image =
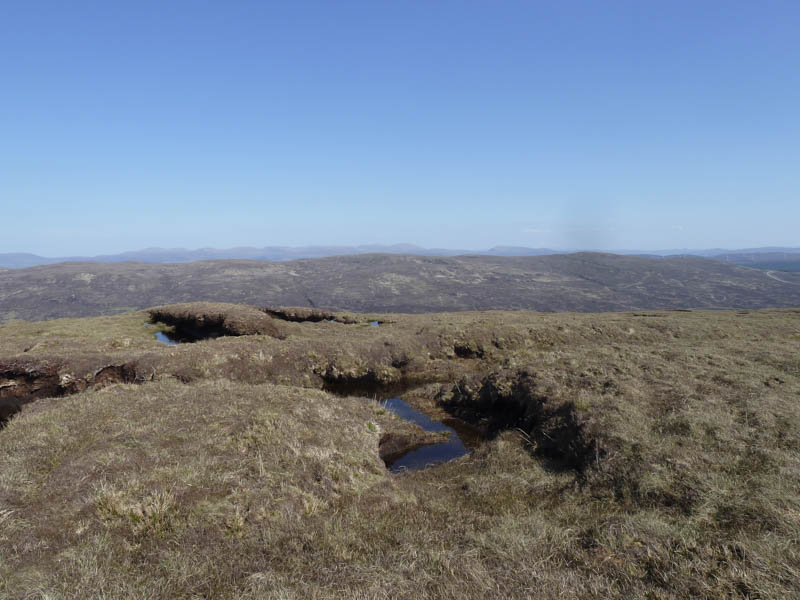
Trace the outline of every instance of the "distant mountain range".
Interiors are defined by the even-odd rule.
[[[252,247],[239,247],[226,249],[208,248],[195,249],[175,248],[152,248],[107,255],[59,257],[44,257],[28,253],[0,253],[0,268],[16,269],[65,262],[97,262],[101,263],[138,262],[162,264],[214,260],[244,259],[276,261],[378,253],[446,257],[470,255],[510,257],[540,256],[572,253],[576,250],[560,250],[511,246],[497,246],[484,250],[425,248],[409,244],[386,245],[332,246],[304,246],[300,247],[270,246],[260,248]],[[717,248],[701,250],[691,249],[679,249],[652,251],[634,250],[617,250],[612,253],[647,257],[692,256],[714,259],[750,267],[789,271],[800,271],[800,248],[765,247],[729,250]]]

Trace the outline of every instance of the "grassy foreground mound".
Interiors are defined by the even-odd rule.
[[[0,401],[19,404],[0,435],[0,596],[15,598],[517,598],[536,597],[687,598],[800,598],[800,310],[558,315],[510,312],[415,315],[316,315],[222,305],[192,304],[112,317],[0,326]],[[383,466],[380,447],[389,434],[422,441],[424,435],[364,396],[382,397],[405,390],[405,398],[435,416],[454,415],[484,430],[488,440],[471,455],[437,467],[392,476]],[[206,322],[210,313],[229,323],[260,323],[230,336],[171,347],[158,344],[145,320],[179,314],[181,323]]]

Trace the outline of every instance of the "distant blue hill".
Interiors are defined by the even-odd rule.
[[[498,256],[536,256],[562,253],[558,250],[503,246],[480,251],[461,249],[426,248],[409,244],[389,245],[327,246],[315,246],[293,247],[273,246],[260,248],[252,247],[241,247],[226,249],[207,248],[195,249],[173,248],[151,248],[108,255],[56,257],[44,257],[28,253],[18,253],[0,254],[0,268],[22,268],[64,262],[116,262],[179,263],[205,260],[246,259],[273,261],[285,261],[298,259],[323,258],[333,256],[379,253],[392,254],[413,254],[429,256],[487,255]]]

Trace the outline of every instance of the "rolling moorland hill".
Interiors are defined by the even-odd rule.
[[[161,265],[141,263],[67,263],[0,272],[0,322],[114,314],[161,304],[192,301],[218,301],[265,305],[293,305],[362,312],[424,312],[503,309],[523,309],[550,312],[583,312],[694,308],[751,308],[800,306],[800,274],[760,271],[700,258],[657,259],[594,253],[532,257],[489,257],[485,256],[435,257],[377,254],[277,262],[234,260]]]
[[[556,250],[510,246],[497,246],[484,251],[472,251],[460,249],[424,248],[410,244],[388,245],[333,246],[273,247],[242,247],[222,249],[214,248],[189,249],[181,248],[151,248],[115,254],[77,257],[45,257],[29,253],[0,253],[0,267],[21,268],[64,262],[138,262],[169,263],[229,259],[247,259],[271,261],[282,261],[309,258],[320,258],[345,255],[383,253],[434,256],[452,256],[475,254],[498,256],[532,256],[565,253]]]
[[[768,252],[764,251],[751,253],[743,252],[723,254],[713,257],[714,259],[744,266],[761,269],[791,272],[800,272],[800,252],[784,252],[780,251],[772,252]]]
[[[481,255],[490,256],[536,256],[573,253],[579,250],[558,250],[517,246],[496,246],[486,250],[469,250],[446,248],[425,248],[411,244],[375,245],[355,246],[316,246],[288,247],[284,246],[188,249],[184,248],[150,248],[107,255],[59,257],[45,257],[29,253],[0,253],[0,268],[22,268],[64,262],[134,262],[171,263],[231,259],[249,259],[269,261],[279,261],[347,255],[380,253],[437,256]],[[782,270],[796,271],[800,262],[800,248],[786,247],[763,247],[742,249],[678,249],[650,251],[636,250],[611,250],[607,252],[617,254],[652,257],[687,256],[710,258],[744,266]]]
[[[6,598],[408,599],[473,598],[797,598],[800,590],[800,311],[793,309],[564,314],[489,311],[416,315],[332,313],[307,308],[273,309],[193,302],[104,317],[0,325],[0,407],[7,424],[0,431],[0,596]],[[398,394],[433,418],[459,418],[483,437],[469,454],[443,465],[392,474],[387,456],[436,441],[376,401]],[[155,340],[156,330],[199,342],[168,346]]]

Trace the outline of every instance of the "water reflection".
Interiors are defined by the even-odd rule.
[[[179,342],[170,337],[169,334],[162,331],[157,331],[155,335],[156,340],[164,344],[168,345],[175,346],[179,344]]]
[[[428,445],[410,451],[387,464],[387,468],[394,473],[405,470],[421,469],[431,465],[449,461],[470,453],[482,440],[480,435],[462,422],[454,419],[447,419],[442,422],[435,421],[423,413],[415,409],[398,397],[386,400],[383,405],[402,418],[406,419],[420,426],[428,432],[445,432],[449,434],[447,441]]]

